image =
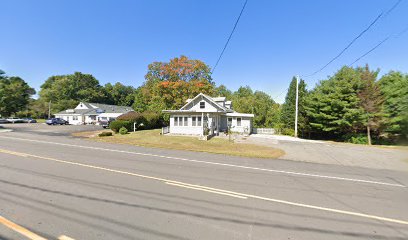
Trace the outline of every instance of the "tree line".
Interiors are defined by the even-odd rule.
[[[202,61],[180,56],[165,62],[154,62],[149,64],[143,84],[136,88],[118,83],[101,85],[93,75],[76,72],[72,74],[51,76],[41,85],[37,100],[31,97],[36,93],[24,80],[18,77],[7,77],[3,71],[0,72],[0,115],[5,116],[15,115],[22,117],[47,118],[48,114],[48,105],[51,101],[51,112],[55,113],[66,109],[73,108],[81,101],[130,106],[137,112],[153,112],[160,113],[164,109],[178,109],[185,104],[186,99],[194,97],[201,92],[210,96],[223,96],[232,101],[235,111],[255,114],[253,126],[274,128],[281,134],[294,135],[296,79],[292,79],[283,104],[276,103],[271,96],[262,91],[254,91],[248,86],[242,86],[234,92],[223,85],[216,85],[212,78],[210,67]],[[379,70],[372,71],[367,66],[358,68],[344,67],[333,75],[321,81],[309,91],[303,78],[299,82],[299,112],[298,125],[300,136],[306,138],[329,139],[359,143],[393,143],[407,139],[408,119],[408,75],[397,71],[391,71],[378,79]],[[163,120],[167,120],[168,116],[162,114]]]

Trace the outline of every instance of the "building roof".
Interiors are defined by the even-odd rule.
[[[68,109],[60,112],[55,115],[97,115],[103,113],[125,113],[133,110],[131,107],[125,106],[110,105],[106,104],[95,103],[81,102],[84,105],[89,109]]]
[[[210,102],[213,104],[223,112],[232,112],[232,110],[225,107],[216,102],[213,98],[206,95],[202,93],[201,93],[189,101],[182,107],[181,106],[180,110],[186,110],[185,108],[192,102],[198,98],[201,97],[205,98]]]
[[[194,103],[194,99],[195,100],[201,96],[201,97],[205,98],[219,109],[228,116],[243,117],[254,117],[254,114],[240,113],[237,112],[227,107],[224,107],[221,102],[225,103],[227,105],[231,105],[231,101],[226,101],[226,97],[210,97],[202,93],[201,93],[192,99],[188,99],[186,102],[187,102],[183,107],[178,110],[162,110],[162,112],[167,113],[190,113],[197,112],[197,110],[190,110],[185,108],[187,108],[189,104]]]

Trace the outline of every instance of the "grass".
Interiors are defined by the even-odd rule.
[[[36,119],[37,123],[45,123],[46,121],[46,119]]]
[[[154,130],[144,130],[124,135],[116,134],[114,136],[102,137],[98,137],[96,132],[83,132],[74,134],[75,136],[84,137],[97,141],[104,142],[122,144],[128,144],[132,145],[150,147],[171,149],[213,153],[230,155],[247,157],[268,158],[277,158],[283,155],[284,151],[280,149],[270,147],[251,144],[230,142],[226,139],[220,138],[213,138],[208,141],[204,141],[198,140],[198,137],[160,135],[161,130],[156,129]]]

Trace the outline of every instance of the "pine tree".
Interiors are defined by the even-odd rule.
[[[370,70],[367,64],[364,68],[357,69],[361,72],[361,89],[357,94],[360,100],[360,104],[364,111],[364,124],[367,130],[367,136],[368,144],[371,145],[371,131],[379,128],[381,121],[382,117],[381,110],[383,102],[383,98],[380,87],[376,80],[379,71],[370,71]]]
[[[314,132],[322,137],[338,138],[347,133],[355,132],[358,125],[361,125],[363,112],[360,104],[360,100],[357,95],[361,87],[361,77],[359,72],[352,68],[348,67],[342,67],[334,76],[322,81],[316,86],[314,90],[310,92],[307,98],[306,110],[310,126]]]
[[[284,104],[282,105],[281,120],[284,128],[289,129],[294,129],[295,122],[296,98],[296,77],[293,77],[288,90],[285,100]],[[306,128],[306,122],[305,101],[307,93],[305,80],[301,79],[299,82],[298,89],[299,93],[298,100],[298,129],[303,132]]]

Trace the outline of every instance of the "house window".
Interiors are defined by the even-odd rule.
[[[241,126],[241,118],[237,118],[237,126]]]
[[[193,116],[195,117],[192,117],[192,126],[196,126],[197,122],[196,123],[197,117]]]
[[[197,117],[197,126],[201,126],[202,117],[201,119],[201,117]]]
[[[179,121],[178,119],[179,123],[179,126],[183,126],[183,117],[178,117]]]
[[[178,126],[178,117],[174,117],[174,126]]]
[[[205,102],[200,102],[200,109],[204,109],[205,107]]]
[[[227,123],[228,127],[231,127],[232,125],[232,118],[227,118]]]
[[[78,116],[73,116],[73,120],[75,121],[78,120]]]
[[[184,126],[188,126],[188,117],[184,117]]]

